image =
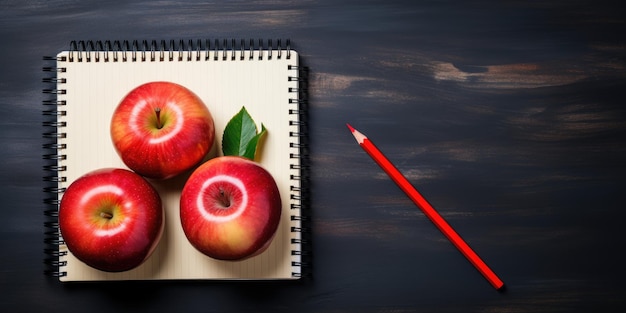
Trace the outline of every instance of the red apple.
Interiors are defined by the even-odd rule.
[[[183,188],[180,203],[180,216],[183,230],[190,243],[199,251],[213,258],[224,260],[241,260],[260,254],[268,247],[277,229],[281,214],[281,200],[278,188],[271,174],[257,163],[246,158],[235,156],[223,156],[209,160],[194,171]]]
[[[113,114],[110,127],[112,140],[115,147],[123,162],[132,170],[146,177],[158,179],[166,179],[177,175],[200,163],[213,146],[214,140],[214,123],[211,113],[201,99],[190,90],[178,84],[167,82],[151,82],[139,86],[126,95],[119,104]]]
[[[114,169],[109,168],[92,171],[82,176],[69,185],[62,197],[59,210],[59,226],[62,237],[70,252],[81,261],[94,268],[105,271],[116,272],[129,270],[140,265],[149,257],[156,247],[163,232],[164,224],[164,210],[158,193],[144,178],[135,173],[125,169]]]

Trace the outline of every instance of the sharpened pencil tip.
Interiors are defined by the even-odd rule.
[[[356,130],[348,123],[346,123],[347,126],[351,132],[353,132]]]
[[[356,139],[357,143],[362,144],[365,138],[366,138],[365,135],[364,135],[347,123],[348,124],[346,124],[349,129],[354,137]]]

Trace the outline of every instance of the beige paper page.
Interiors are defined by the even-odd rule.
[[[289,143],[297,143],[298,126],[289,121],[298,121],[297,106],[297,94],[289,89],[298,87],[297,80],[288,78],[297,76],[298,54],[290,50],[290,57],[286,58],[286,50],[278,59],[276,49],[270,59],[267,50],[239,51],[225,51],[174,52],[172,61],[167,55],[162,62],[158,56],[152,61],[150,52],[136,52],[136,60],[132,61],[132,52],[109,52],[107,62],[104,52],[63,52],[58,55],[57,67],[66,69],[57,73],[58,78],[65,78],[65,83],[58,84],[58,89],[67,91],[58,95],[58,100],[67,102],[58,108],[67,114],[58,118],[68,124],[61,131],[67,134],[59,143],[66,144],[66,149],[59,151],[67,157],[58,164],[68,169],[58,174],[68,179],[59,187],[66,187],[81,175],[98,168],[111,167],[126,168],[114,149],[110,136],[109,127],[112,113],[123,97],[134,88],[149,81],[168,81],[180,84],[190,89],[204,101],[213,115],[216,131],[216,143],[212,155],[220,153],[222,134],[226,124],[244,105],[259,127],[262,122],[268,131],[260,151],[260,162],[276,179],[284,206],[279,227],[270,248],[260,255],[243,261],[217,261],[197,252],[186,239],[179,221],[179,205],[180,193],[186,177],[154,183],[163,200],[166,218],[164,235],[152,256],[138,268],[123,273],[108,273],[95,270],[80,262],[69,253],[59,260],[68,262],[59,270],[66,273],[61,281],[112,280],[203,279],[289,279],[299,276],[292,273],[300,273],[299,258],[291,252],[300,250],[300,245],[291,239],[299,239],[300,234],[292,231],[292,227],[300,227],[299,222],[290,218],[299,215],[298,205],[290,195],[294,193],[290,186],[300,187],[299,181],[292,179],[291,175],[299,176],[299,170],[291,168],[300,162],[289,155],[299,152]],[[66,246],[60,245],[60,252],[67,251]],[[112,60],[115,53],[119,56],[117,61]],[[222,59],[224,53],[228,54],[226,60]],[[121,58],[126,53],[127,61]]]

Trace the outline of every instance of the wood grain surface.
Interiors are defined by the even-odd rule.
[[[622,311],[626,306],[623,226],[626,161],[626,26],[623,11],[612,1],[243,1],[0,1],[0,146],[1,221],[0,232],[0,305],[5,312],[461,312],[595,312]],[[70,40],[127,40],[216,39],[289,39],[309,70],[309,138],[312,277],[299,282],[158,282],[63,284],[44,276],[43,254],[42,109],[42,58],[68,48]],[[506,284],[506,291],[497,293],[357,145],[344,123],[348,122],[370,137]]]

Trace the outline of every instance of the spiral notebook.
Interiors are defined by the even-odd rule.
[[[306,79],[296,51],[292,50],[288,40],[208,40],[182,41],[72,41],[68,50],[44,59],[50,64],[44,68],[46,86],[43,113],[48,119],[44,123],[44,179],[48,184],[44,190],[46,194],[45,251],[46,275],[57,276],[60,281],[223,279],[231,280],[299,279],[305,272],[304,210],[303,205],[306,150]],[[169,81],[185,86],[199,96],[209,108],[215,123],[216,142],[213,154],[220,155],[222,133],[227,122],[244,106],[258,125],[263,124],[267,130],[259,161],[274,177],[280,190],[282,209],[280,224],[270,247],[260,255],[241,261],[218,261],[199,253],[189,244],[180,226],[179,209],[180,192],[184,182],[174,179],[155,184],[165,206],[165,228],[163,236],[155,251],[145,263],[130,271],[115,273],[98,271],[78,261],[66,247],[58,227],[58,208],[65,189],[76,179],[89,171],[106,167],[126,168],[114,149],[109,132],[111,114],[122,98],[133,88],[149,81]]]

